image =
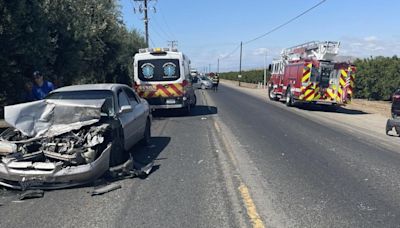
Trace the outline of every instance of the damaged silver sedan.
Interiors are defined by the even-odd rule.
[[[52,92],[43,100],[9,106],[5,106],[5,121],[12,126],[0,134],[0,185],[17,189],[40,188],[58,188],[79,185],[93,181],[101,176],[112,166],[119,165],[129,158],[128,150],[139,141],[145,144],[150,143],[151,115],[148,103],[142,99],[128,86],[117,84],[92,84],[63,87]]]

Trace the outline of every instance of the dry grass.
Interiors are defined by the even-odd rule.
[[[379,114],[385,117],[390,117],[390,115],[391,103],[387,101],[370,101],[363,99],[353,99],[351,104],[346,105],[346,109],[350,109],[362,111],[369,113],[375,114]]]

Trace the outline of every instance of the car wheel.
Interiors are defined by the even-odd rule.
[[[197,103],[197,99],[196,95],[193,96],[194,100],[193,98],[194,101],[190,104],[192,109],[193,108],[195,107]]]
[[[289,107],[295,106],[294,105],[293,95],[290,89],[290,87],[288,87],[286,93],[286,105]]]
[[[109,165],[110,163],[110,167],[111,167],[122,164],[124,162],[129,158],[128,153],[125,151],[124,146],[124,141],[122,137],[122,134],[115,133],[116,137],[113,138],[111,151]]]
[[[206,87],[203,83],[201,86],[202,91],[203,90],[207,89],[206,88]]]
[[[146,123],[143,139],[141,140],[141,144],[145,146],[150,145],[151,135],[151,123],[149,119],[146,122]]]
[[[186,106],[181,109],[182,115],[187,115],[187,116],[191,114],[191,105],[190,104],[186,104],[188,105]]]
[[[268,95],[270,100],[275,101],[277,100],[277,98],[275,94],[273,92],[273,86],[272,85],[268,87]]]

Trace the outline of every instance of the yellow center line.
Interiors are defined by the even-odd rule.
[[[247,213],[250,219],[253,228],[263,228],[265,227],[263,222],[260,217],[256,209],[256,207],[251,197],[248,189],[245,184],[241,183],[239,189],[241,195],[243,199],[245,206],[247,210]]]
[[[241,178],[242,177],[237,177],[240,183],[240,185],[238,189],[239,191],[248,215],[253,228],[263,228],[265,227],[263,222],[257,211],[256,207],[250,195],[250,193],[247,187],[243,182]],[[232,162],[235,167],[237,167],[237,162],[238,162],[232,151],[232,148],[223,134],[221,134],[222,143],[225,145],[226,151]],[[221,129],[219,125],[215,119],[214,118],[213,122],[217,132],[220,133]]]
[[[218,133],[222,132],[221,131],[219,125],[218,126],[217,122],[214,121],[214,125]]]

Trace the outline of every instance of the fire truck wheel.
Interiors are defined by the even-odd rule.
[[[277,101],[277,96],[273,93],[273,89],[272,85],[268,87],[268,93],[269,99],[273,101]]]
[[[290,89],[290,87],[288,87],[286,94],[286,104],[289,108],[290,107],[294,106],[294,102],[293,95]]]

